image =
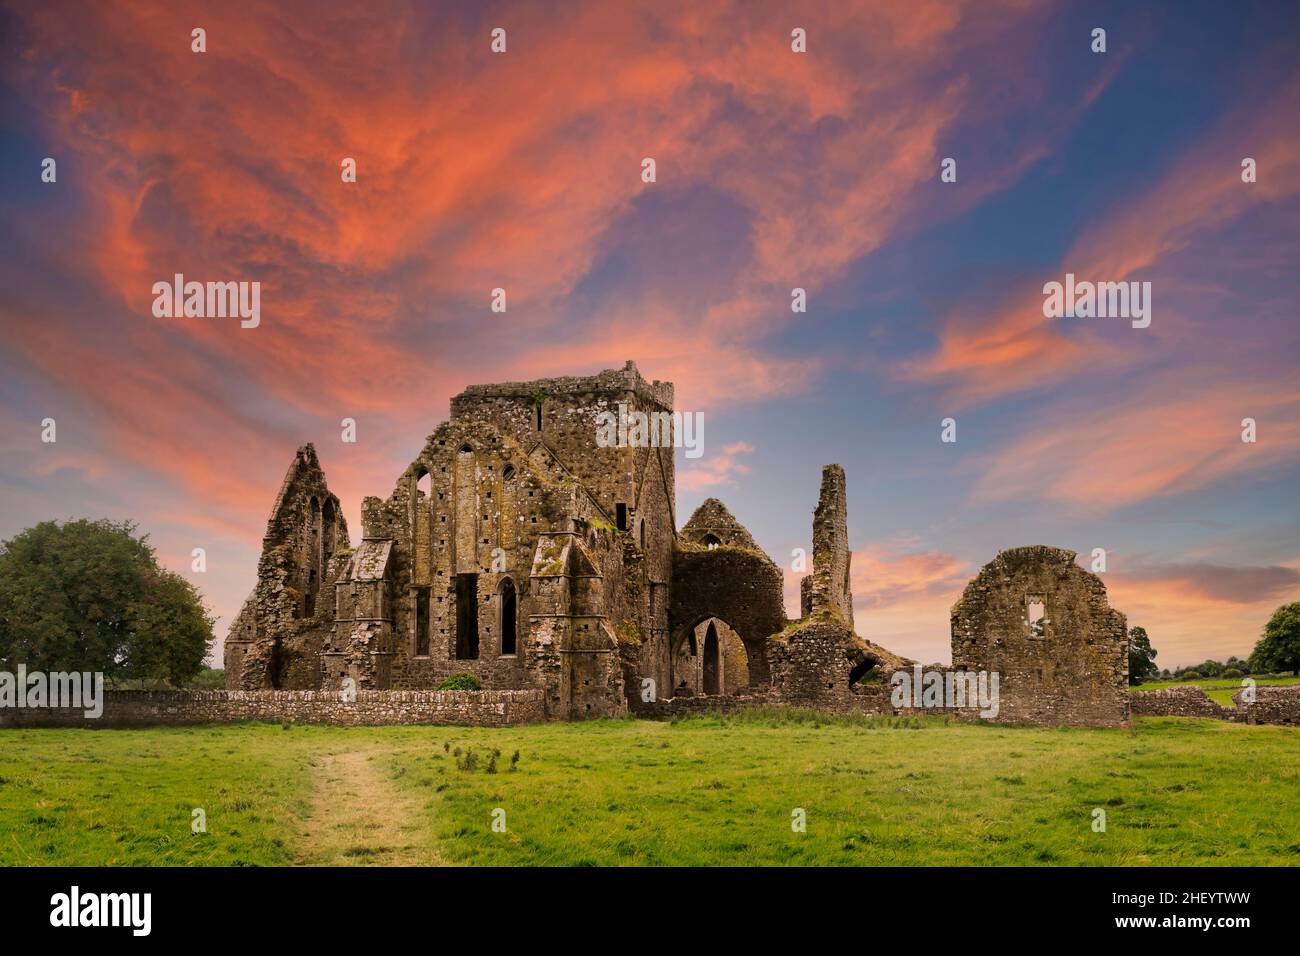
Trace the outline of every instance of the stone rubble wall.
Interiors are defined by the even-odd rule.
[[[0,708],[0,727],[137,727],[216,723],[245,720],[361,726],[394,725],[438,725],[505,726],[546,720],[543,691],[537,689],[501,691],[357,691],[355,702],[344,702],[339,691],[287,691],[265,690],[243,691],[106,691],[102,717],[86,720],[82,708]]]
[[[1213,718],[1252,724],[1300,725],[1300,685],[1288,686],[1256,686],[1256,699],[1252,704],[1242,701],[1242,691],[1237,691],[1233,696],[1236,708],[1225,707],[1210,699],[1203,689],[1197,686],[1175,687],[1149,691],[1130,691],[1132,713],[1136,716],[1169,716]]]
[[[773,691],[751,691],[745,694],[708,696],[702,695],[665,698],[652,702],[632,701],[631,709],[636,716],[651,719],[665,719],[712,713],[729,713],[750,709],[791,707],[803,710],[813,709],[830,714],[843,715],[949,716],[959,721],[981,721],[977,708],[896,708],[891,705],[889,688],[885,683],[855,685],[850,694],[814,702],[789,700]],[[1178,687],[1154,691],[1130,691],[1133,716],[1176,716],[1218,719],[1249,724],[1300,725],[1300,685],[1281,687],[1258,686],[1255,704],[1244,704],[1236,694],[1237,709],[1223,707],[1212,700],[1199,687]]]
[[[1208,697],[1202,688],[1189,686],[1147,691],[1130,691],[1132,713],[1136,716],[1167,716],[1204,717],[1222,719],[1233,719],[1233,710],[1222,706]]]

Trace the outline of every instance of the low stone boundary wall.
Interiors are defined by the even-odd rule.
[[[543,690],[479,691],[447,691],[417,690],[399,691],[359,690],[355,702],[344,702],[337,691],[285,691],[269,690],[240,691],[105,691],[103,716],[87,720],[81,708],[0,708],[0,727],[136,727],[217,723],[243,720],[346,725],[445,725],[502,726],[546,720]]]
[[[1262,685],[1255,688],[1255,702],[1247,703],[1242,700],[1243,689],[1234,693],[1235,708],[1225,707],[1210,699],[1202,688],[1195,686],[1167,688],[1149,691],[1129,691],[1134,716],[1176,716],[1213,718],[1252,724],[1277,724],[1300,725],[1300,685],[1272,686]]]
[[[1250,704],[1243,704],[1240,690],[1233,697],[1241,714],[1241,719],[1248,723],[1300,725],[1300,684],[1286,686],[1256,686],[1256,701]]]
[[[891,706],[887,687],[883,685],[855,688],[852,694],[827,701],[788,700],[778,695],[751,690],[748,694],[731,695],[673,697],[652,702],[632,701],[631,710],[638,717],[657,719],[712,713],[729,713],[754,708],[781,707],[817,710],[832,714],[894,715],[919,716],[948,714],[958,720],[977,721],[981,719],[977,708],[953,709],[896,708]],[[1242,703],[1239,690],[1234,696],[1236,708],[1222,706],[1208,697],[1201,687],[1176,687],[1151,691],[1129,691],[1132,716],[1180,716],[1218,719],[1251,724],[1300,725],[1300,685],[1288,686],[1257,686],[1255,703]]]
[[[1176,716],[1233,719],[1234,711],[1230,708],[1226,708],[1209,698],[1201,687],[1188,686],[1146,691],[1129,691],[1133,716]]]

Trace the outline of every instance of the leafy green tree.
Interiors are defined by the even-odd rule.
[[[1158,669],[1154,662],[1157,652],[1152,648],[1148,635],[1144,628],[1136,626],[1129,630],[1129,684],[1134,685],[1140,684],[1156,676]]]
[[[159,566],[147,536],[136,537],[133,523],[83,519],[62,523],[45,521],[0,544],[0,667],[11,670],[24,663],[30,671],[100,671],[112,679],[167,681],[177,686],[198,673],[211,644],[213,620],[192,584]]]
[[[1300,601],[1278,607],[1265,626],[1261,637],[1251,654],[1249,662],[1253,672],[1300,671]]]

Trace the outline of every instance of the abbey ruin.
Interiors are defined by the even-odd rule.
[[[453,674],[471,673],[487,691],[536,691],[548,719],[581,719],[712,703],[776,702],[838,711],[887,712],[889,675],[914,663],[859,636],[854,626],[845,473],[838,464],[825,467],[813,521],[812,572],[801,581],[800,618],[789,621],[783,605],[783,572],[720,501],[708,498],[680,528],[677,523],[673,447],[638,447],[596,440],[600,422],[623,408],[661,418],[674,412],[672,383],[646,381],[632,362],[591,376],[471,386],[451,400],[451,417],[430,435],[386,498],[363,499],[361,539],[355,546],[312,444],[299,448],[276,498],[264,540],[256,586],[231,628],[224,652],[228,690],[429,691]],[[952,615],[953,666],[1003,670],[1004,720],[1113,725],[1128,722],[1127,639],[1123,615],[1109,609],[1101,580],[1073,564],[1074,553],[1050,548],[1022,548],[1000,554],[970,585]]]

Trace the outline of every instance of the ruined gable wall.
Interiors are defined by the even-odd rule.
[[[952,656],[954,668],[999,672],[1001,702],[998,721],[1073,726],[1123,726],[1129,722],[1127,627],[1124,615],[1109,607],[1103,581],[1074,563],[1075,551],[1033,545],[1001,552],[968,586],[952,612]],[[1039,634],[1030,626],[1028,604],[1032,598],[1042,600],[1045,618]]]
[[[337,498],[329,490],[313,445],[301,446],[285,475],[268,523],[259,560],[257,585],[227,638],[227,687],[247,689],[267,688],[310,689],[320,686],[319,656],[326,643],[333,621],[332,581],[339,567],[334,555],[349,546],[348,529]]]

